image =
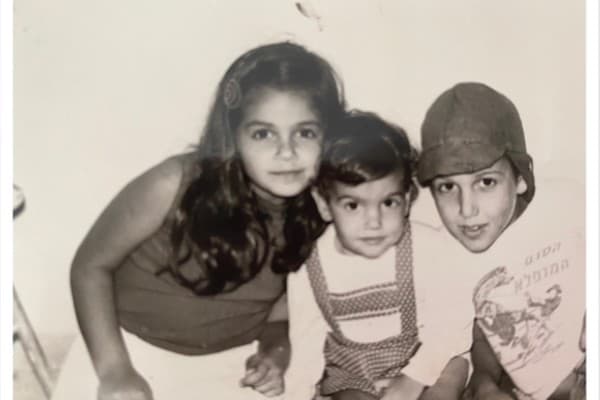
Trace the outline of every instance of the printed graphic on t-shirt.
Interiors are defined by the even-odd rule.
[[[548,245],[536,252],[523,258],[520,266],[500,266],[485,274],[475,288],[473,299],[478,324],[486,335],[500,362],[510,374],[542,360],[548,354],[556,351],[565,344],[565,336],[560,332],[569,322],[555,316],[563,304],[565,292],[564,286],[577,279],[577,275],[569,263],[569,258],[563,250],[560,241]]]

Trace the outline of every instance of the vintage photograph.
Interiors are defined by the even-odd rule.
[[[13,313],[13,399],[18,400],[194,400],[198,399],[377,400],[586,400],[586,101],[586,0],[422,1],[374,0],[215,0],[156,2],[107,0],[102,2],[14,0],[13,31],[14,56]]]

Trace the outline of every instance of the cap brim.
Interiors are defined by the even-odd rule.
[[[420,157],[418,165],[418,179],[420,184],[425,186],[429,184],[431,180],[437,177],[459,174],[472,173],[488,167],[498,160],[505,153],[504,149],[492,146],[488,143],[471,143],[467,144],[458,144],[454,145],[446,144],[431,148],[423,152]]]

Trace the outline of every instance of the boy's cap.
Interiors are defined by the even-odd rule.
[[[436,99],[427,112],[421,128],[421,136],[422,152],[418,167],[418,180],[423,185],[428,185],[434,177],[470,173],[489,167],[505,154],[513,161],[518,159],[530,164],[531,160],[527,153],[522,123],[517,109],[508,98],[488,86],[480,83],[469,82],[458,84],[443,93]]]

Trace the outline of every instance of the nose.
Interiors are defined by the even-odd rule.
[[[296,147],[294,141],[289,135],[288,137],[284,137],[279,140],[277,151],[277,157],[284,159],[288,159],[292,158],[296,156]]]
[[[368,207],[365,212],[365,226],[369,229],[377,229],[381,228],[382,224],[381,212],[378,207]]]
[[[467,190],[460,191],[460,215],[465,218],[469,218],[478,215],[478,206],[476,196],[472,192]]]

